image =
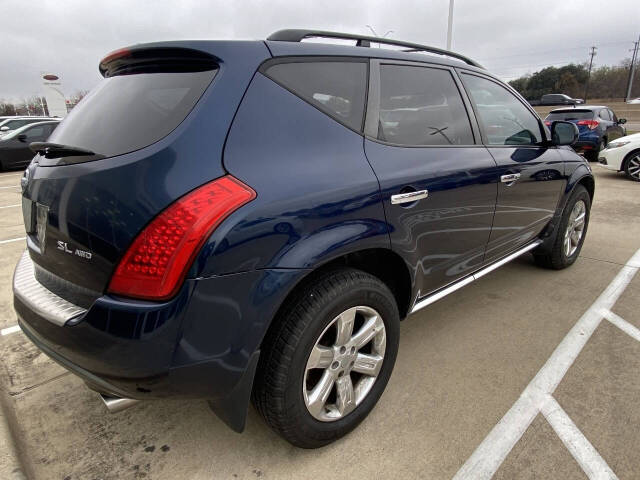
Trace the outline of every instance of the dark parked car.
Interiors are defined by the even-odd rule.
[[[243,431],[250,396],[267,423],[294,445],[310,448],[327,444],[354,429],[375,406],[391,375],[399,345],[400,320],[529,251],[540,265],[560,270],[577,260],[587,229],[595,184],[588,163],[567,146],[578,138],[575,124],[555,121],[549,136],[541,120],[522,97],[475,62],[453,52],[392,40],[316,31],[283,30],[262,41],[186,41],[138,45],[109,54],[99,65],[104,81],[72,111],[47,142],[31,145],[38,153],[23,177],[23,207],[28,247],[14,272],[14,303],[23,332],[48,355],[79,376],[115,411],[139,400],[168,397],[205,398],[230,428]],[[352,39],[357,46],[301,42],[309,36]],[[395,45],[422,53],[369,47],[372,42]]]
[[[529,101],[530,104],[536,106],[543,106],[566,105],[573,105],[584,104],[584,100],[577,98],[573,98],[565,94],[546,94],[541,97],[540,101],[533,100]]]
[[[578,126],[579,132],[579,138],[574,147],[575,150],[582,153],[591,161],[597,161],[599,152],[605,148],[609,142],[626,135],[626,130],[624,126],[627,120],[623,118],[618,119],[614,112],[609,108],[605,106],[580,106],[579,108],[557,109],[551,111],[545,119],[545,123],[548,127],[555,121],[559,120],[572,122]]]
[[[56,120],[27,124],[14,130],[0,138],[0,169],[25,168],[33,158],[33,152],[29,147],[30,142],[40,142],[46,140],[60,122]]]
[[[24,126],[29,124],[36,123],[49,120],[54,120],[50,117],[0,117],[0,138],[17,129]]]

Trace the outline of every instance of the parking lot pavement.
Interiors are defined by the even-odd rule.
[[[209,410],[205,401],[158,401],[145,403],[115,415],[108,414],[95,394],[33,347],[20,331],[0,336],[0,382],[25,473],[33,479],[66,478],[277,478],[452,478],[465,465],[536,377],[561,342],[624,268],[625,264],[640,247],[640,186],[614,173],[595,167],[596,193],[588,235],[580,258],[571,268],[557,272],[537,268],[530,257],[521,258],[436,303],[402,323],[400,350],[394,373],[378,406],[354,433],[326,448],[310,451],[295,449],[270,431],[251,408],[245,433],[233,434]],[[640,433],[636,430],[640,419],[639,394],[640,341],[603,316],[573,362],[569,364],[552,396],[559,407],[534,415],[496,467],[496,478],[585,478],[583,450],[569,450],[556,430],[586,440],[606,466],[621,478],[632,478],[640,469]],[[12,269],[24,247],[24,241],[0,244],[0,329],[15,325],[10,288]],[[633,279],[610,308],[613,317],[640,328],[640,274]],[[0,209],[1,221],[20,223],[20,208]],[[562,412],[573,422],[574,430],[561,429],[555,421]],[[19,200],[19,196],[4,195],[0,189],[0,207]],[[0,238],[24,234],[0,228]],[[0,185],[5,185],[4,174],[0,174]]]

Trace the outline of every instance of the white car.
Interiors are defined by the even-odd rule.
[[[623,171],[631,180],[640,181],[640,133],[635,134],[622,137],[610,142],[607,147],[599,152],[598,162],[605,168],[616,171]]]
[[[640,104],[640,96],[639,98],[631,99],[627,100],[626,104]]]

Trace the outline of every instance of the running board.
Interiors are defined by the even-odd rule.
[[[450,285],[420,300],[417,300],[410,313],[411,314],[433,303],[454,292],[478,279],[502,266],[520,256],[532,250],[541,244],[543,240],[538,240],[515,252],[493,263],[470,275],[461,279]]]

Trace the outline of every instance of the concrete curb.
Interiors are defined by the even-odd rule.
[[[11,400],[7,398],[6,392],[0,392],[0,478],[10,480],[25,480],[28,478],[25,472],[19,457],[18,449],[16,448],[15,435],[15,429],[11,427],[16,425],[13,416],[13,411],[9,411]]]

